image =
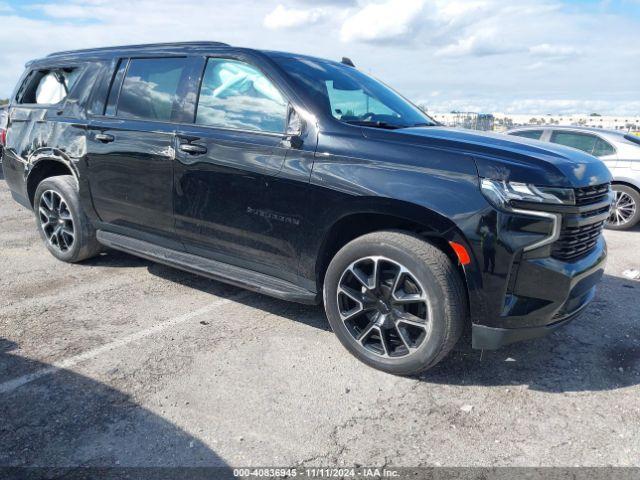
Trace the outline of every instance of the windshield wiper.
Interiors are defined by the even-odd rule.
[[[345,123],[361,126],[366,126],[375,128],[390,129],[395,129],[408,128],[408,125],[399,125],[381,121],[352,120],[348,120],[350,121],[345,121]]]

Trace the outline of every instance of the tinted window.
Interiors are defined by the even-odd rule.
[[[341,85],[339,81],[333,80],[325,80],[325,83],[331,110],[334,117],[343,121],[364,119],[365,115],[371,115],[387,117],[397,117],[397,113],[383,103],[377,98],[364,91],[362,87],[345,88],[344,84]]]
[[[594,149],[597,137],[592,135],[572,132],[555,131],[552,135],[551,142],[575,148],[591,154]]]
[[[595,146],[593,151],[593,155],[599,157],[615,154],[615,148],[610,144],[601,138],[598,137],[596,141]]]
[[[282,57],[274,54],[273,58],[299,86],[307,92],[319,106],[335,118],[344,122],[360,125],[378,126],[384,128],[394,127],[398,128],[417,125],[435,125],[436,123],[419,109],[382,83],[355,68],[333,62],[305,57]]]
[[[187,60],[183,58],[165,58],[161,59],[131,59],[121,90],[117,106],[117,116],[121,117],[165,121],[171,120],[174,109],[177,105],[177,92],[180,81],[187,64]]]
[[[539,140],[540,139],[542,134],[542,130],[527,130],[525,131],[519,131],[511,133],[509,134],[515,136]]]
[[[19,98],[19,103],[26,104],[57,104],[64,100],[75,83],[79,76],[80,70],[75,68],[62,68],[58,69],[42,70],[32,72],[25,81],[25,87]]]
[[[279,92],[269,79],[256,68],[243,62],[227,59],[217,59],[211,58],[207,62],[199,97],[196,118],[197,124],[228,128],[254,130],[272,132],[284,132],[287,107],[287,103]]]

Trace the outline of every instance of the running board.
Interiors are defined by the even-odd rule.
[[[319,300],[317,294],[285,280],[232,265],[188,253],[159,246],[145,241],[114,233],[97,230],[97,240],[105,246],[190,272],[280,299],[306,304],[318,304]]]

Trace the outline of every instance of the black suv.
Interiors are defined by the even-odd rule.
[[[392,89],[358,70],[348,59],[336,62],[295,54],[238,48],[211,41],[114,47],[56,53],[29,63],[11,98],[3,159],[4,174],[15,200],[34,211],[38,229],[49,251],[62,261],[79,262],[95,255],[106,246],[287,300],[311,304],[323,302],[330,324],[344,346],[362,361],[387,372],[409,375],[433,366],[447,354],[468,327],[474,348],[491,349],[518,340],[540,336],[569,321],[589,303],[605,266],[606,248],[601,232],[610,207],[610,173],[600,160],[576,150],[531,140],[443,128]]]

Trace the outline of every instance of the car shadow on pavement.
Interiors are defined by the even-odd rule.
[[[478,352],[467,349],[454,352],[432,369],[420,376],[423,382],[475,386],[496,386],[527,385],[530,389],[555,393],[612,390],[640,384],[640,332],[637,327],[640,322],[640,309],[638,305],[640,294],[640,282],[612,276],[606,274],[599,286],[596,298],[588,308],[575,320],[547,337],[512,344],[495,351]]]
[[[317,329],[329,331],[330,327],[322,306],[306,305],[281,300],[257,293],[233,300],[237,303],[298,322]],[[221,283],[213,280],[156,263],[148,267],[149,272],[155,275],[207,293],[219,295]],[[244,290],[234,287],[235,291],[240,292]],[[230,288],[225,285],[226,290]]]
[[[438,365],[418,377],[423,382],[455,385],[492,386],[527,385],[530,389],[553,392],[613,390],[640,383],[640,331],[636,328],[640,321],[640,311],[637,300],[640,296],[640,282],[605,274],[595,300],[577,319],[547,337],[508,345],[496,351],[471,351],[468,338],[462,339],[459,345]],[[235,292],[243,291],[216,281],[122,253],[111,251],[104,255],[88,262],[94,265],[118,267],[146,267],[150,273],[164,279],[217,296],[228,296],[230,288]],[[234,301],[319,329],[330,330],[322,307],[301,305],[254,294]]]
[[[216,296],[227,296],[231,293],[242,292],[243,290],[214,280],[121,252],[109,250],[99,256],[84,262],[80,265],[87,265],[105,267],[145,267],[152,275]],[[239,303],[319,329],[329,331],[330,327],[325,317],[322,306],[314,306],[304,305],[278,300],[258,293],[233,300]]]
[[[109,249],[101,253],[94,257],[79,263],[80,266],[94,266],[110,268],[144,267],[154,264],[154,262],[132,255],[119,251]]]
[[[51,367],[46,364],[23,357],[13,342],[0,337],[0,419],[0,472],[7,467],[32,467],[57,468],[53,478],[75,478],[71,474],[76,467],[112,468],[131,467],[226,467],[225,462],[205,444],[165,419],[139,405],[129,395],[103,383],[68,370],[57,370],[27,383],[17,385],[6,383]],[[178,468],[174,478],[183,478]],[[104,474],[95,477],[105,478]]]

